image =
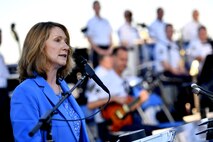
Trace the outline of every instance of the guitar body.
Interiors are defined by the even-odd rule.
[[[111,131],[118,131],[124,126],[128,125],[132,125],[133,123],[133,118],[130,112],[135,110],[138,107],[140,107],[141,101],[141,96],[145,95],[145,99],[148,92],[146,91],[147,90],[152,90],[157,84],[158,86],[158,79],[151,84],[151,85],[149,84],[148,88],[145,90],[141,90],[139,95],[137,98],[133,98],[129,96],[128,97],[125,104],[124,105],[114,102],[109,103],[101,112],[104,119],[108,122],[110,122],[109,126]],[[145,101],[144,99],[143,101]]]
[[[123,109],[123,105],[113,102],[109,104],[108,104],[106,108],[103,110],[102,111],[102,115],[105,120],[108,121],[113,122],[110,125],[110,130],[115,131],[119,131],[123,126],[127,125],[131,125],[133,123],[133,119],[131,115],[132,114],[126,113],[126,112],[124,108]],[[120,117],[117,115],[118,111],[120,115],[121,113],[122,118],[118,118]]]

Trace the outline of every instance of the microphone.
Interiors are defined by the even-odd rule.
[[[15,30],[15,23],[12,23],[11,26],[11,30],[13,34],[16,41],[19,42],[19,38],[17,32]]]
[[[81,56],[77,58],[80,58],[80,67],[81,65],[84,69],[86,73],[89,77],[90,78],[92,78],[103,90],[109,94],[110,94],[110,91],[108,89],[99,78],[95,73],[93,69],[91,68],[87,62],[87,60]]]
[[[209,93],[211,92],[205,90],[196,84],[192,83],[194,84],[191,85],[192,91],[194,94],[199,94],[207,96],[212,99],[213,99],[213,93]]]
[[[193,83],[192,85],[191,83],[191,88],[199,88],[199,86],[197,84]]]

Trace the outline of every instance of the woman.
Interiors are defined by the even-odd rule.
[[[62,92],[60,86],[56,83],[58,78],[64,78],[70,73],[72,65],[70,42],[68,31],[64,26],[58,23],[50,22],[41,22],[33,26],[27,35],[24,43],[22,55],[18,65],[19,74],[20,74],[19,78],[21,82],[14,91],[11,101],[11,112],[10,112],[14,135],[16,141],[27,142],[31,141],[40,142],[46,141],[46,132],[40,129],[32,138],[28,134],[37,123],[40,117],[44,115],[49,110],[59,101]],[[53,115],[53,119],[61,119],[65,121],[59,121],[52,120],[52,125],[51,129],[52,135],[52,139],[56,142],[71,142],[78,141],[85,142],[89,141],[86,129],[86,125],[84,120],[72,121],[67,121],[65,120],[76,120],[84,117],[80,108],[73,96],[68,97],[58,109],[57,113]]]

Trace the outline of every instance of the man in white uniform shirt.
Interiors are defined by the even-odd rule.
[[[4,59],[2,55],[0,53],[0,89],[6,88],[5,89],[7,88],[7,80],[9,76],[9,72],[7,67],[4,61]]]
[[[212,54],[212,48],[213,48],[211,44],[208,42],[208,38],[207,31],[205,26],[200,26],[198,30],[198,39],[196,39],[190,42],[189,47],[188,45],[187,53],[189,60],[190,64],[193,60],[198,60],[199,62],[199,70],[200,72],[202,68],[206,57],[207,55]]]
[[[165,43],[159,42],[157,43],[154,51],[156,64],[156,72],[158,73],[162,73],[166,71],[168,71],[175,75],[179,75],[185,73],[185,67],[184,69],[181,65],[180,67],[181,57],[179,52],[179,48],[177,45],[173,40],[172,38],[173,34],[173,27],[171,24],[167,24],[165,28],[165,32],[166,32],[167,39]]]
[[[198,30],[201,25],[199,19],[199,14],[198,10],[193,10],[192,15],[192,21],[188,23],[183,27],[182,32],[183,40],[185,43],[189,43],[190,41],[195,40],[198,38]]]
[[[13,141],[13,137],[11,124],[10,119],[10,100],[8,92],[8,87],[7,83],[9,76],[9,72],[7,67],[4,61],[4,58],[0,51],[0,115],[1,113],[0,122],[0,141]],[[0,47],[1,45],[2,39],[1,28],[0,31]],[[3,129],[4,127],[4,131]]]
[[[7,67],[4,61],[3,55],[2,55],[0,51],[0,95],[2,95],[2,93],[8,91],[6,90],[7,88],[7,80],[9,76],[9,72]],[[1,32],[1,28],[0,31],[0,47],[1,45],[1,39],[2,41]]]
[[[127,65],[128,56],[127,55],[127,49],[123,47],[119,47],[114,49],[113,52],[113,68],[110,69],[109,62],[109,57],[105,57],[101,59],[100,64],[95,70],[95,71],[99,77],[107,87],[110,90],[111,98],[110,102],[115,102],[119,104],[126,104],[128,101],[128,94],[127,89],[125,82],[126,81],[122,78],[122,74]],[[88,105],[87,105],[89,109],[95,109],[99,108],[105,104],[107,102],[108,98],[108,94],[104,92],[101,88],[92,81],[89,81],[87,88],[86,95],[88,98]],[[98,130],[100,138],[105,141],[110,140],[109,130],[108,130],[106,121],[105,121],[100,113],[95,116],[95,122],[97,122],[98,126]],[[156,127],[152,127],[141,125],[139,122],[136,127],[133,123],[133,125],[123,126],[120,130],[125,130],[130,128],[132,129],[128,131],[139,129],[145,129],[148,135],[150,134],[150,129],[156,129]],[[138,105],[133,106],[133,110],[146,100],[148,99],[148,92],[144,90],[142,92],[141,90],[139,97],[140,99]],[[108,67],[106,66],[108,63]]]
[[[173,27],[171,24],[167,24],[165,28],[166,35],[167,39],[165,43],[159,42],[156,45],[154,53],[155,55],[155,65],[156,73],[159,74],[164,74],[167,76],[171,77],[176,76],[180,76],[186,74],[186,72],[185,67],[180,64],[181,62],[181,57],[179,53],[179,49],[177,45],[173,40],[172,38],[173,34]],[[162,96],[165,102],[169,108],[173,108],[174,106],[174,102],[177,101],[177,97],[178,93],[177,87],[174,85],[166,85],[164,87]]]
[[[124,14],[125,22],[119,29],[118,32],[118,38],[119,36],[121,46],[123,46],[127,47],[128,51],[128,63],[127,68],[125,74],[131,76],[136,76],[137,74],[137,67],[139,64],[139,47],[137,46],[141,46],[143,44],[143,40],[141,38],[137,29],[137,28],[132,25],[132,15],[133,15],[131,11],[129,10],[125,10]]]
[[[161,42],[164,43],[166,41],[165,28],[166,23],[163,20],[164,12],[162,8],[158,8],[157,11],[157,19],[148,27],[149,31],[149,34],[151,38],[157,42]]]
[[[98,1],[94,1],[93,3],[93,7],[95,14],[95,16],[88,21],[87,25],[87,29],[86,34],[91,47],[92,55],[92,60],[94,69],[98,64],[98,55],[106,55],[112,52],[112,29],[110,24],[106,18],[101,17],[100,12],[101,7],[99,2]]]

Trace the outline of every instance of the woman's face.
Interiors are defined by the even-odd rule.
[[[67,38],[64,32],[61,28],[57,27],[53,27],[50,31],[50,33],[49,37],[45,43],[45,53],[47,56],[48,63],[47,66],[50,69],[57,69],[61,68],[61,67],[66,65],[67,61],[69,48],[70,48],[67,41]]]

